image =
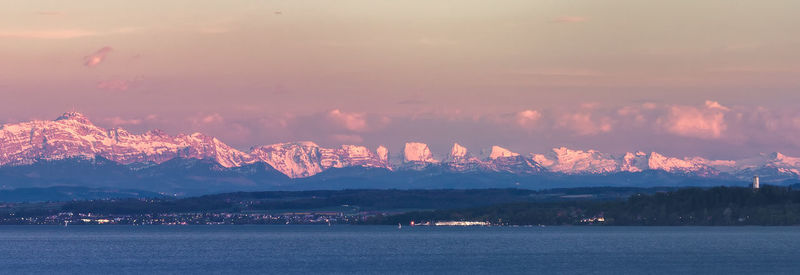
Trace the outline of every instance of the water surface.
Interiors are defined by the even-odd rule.
[[[313,226],[274,225],[260,226],[0,226],[0,272],[13,274],[28,273],[261,273],[468,273],[643,273],[664,274],[687,273],[796,273],[800,268],[800,227],[466,227],[404,227],[400,229],[390,226]]]

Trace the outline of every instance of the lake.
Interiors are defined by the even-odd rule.
[[[467,227],[433,227],[355,226],[345,225],[323,226],[273,225],[261,226],[0,226],[0,273],[20,274],[29,273],[204,273],[356,273],[367,274],[382,273],[649,273],[664,274],[687,273],[796,273],[800,268],[800,227]]]

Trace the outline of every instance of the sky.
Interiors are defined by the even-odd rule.
[[[7,0],[0,12],[0,124],[55,117],[66,111],[81,111],[101,127],[120,127],[140,133],[157,127],[169,133],[204,132],[242,150],[258,145],[307,139],[328,147],[342,144],[385,145],[397,153],[406,141],[428,142],[435,154],[446,154],[455,141],[476,152],[496,144],[520,153],[543,152],[562,146],[620,154],[629,151],[655,151],[676,157],[691,156],[725,159],[777,151],[800,156],[800,36],[799,1],[678,0],[674,1],[605,0],[522,0],[472,1],[415,0],[159,1],[63,1]]]

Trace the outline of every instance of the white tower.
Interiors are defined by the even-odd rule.
[[[752,188],[755,189],[759,189],[759,178],[758,176],[754,176],[753,179]]]

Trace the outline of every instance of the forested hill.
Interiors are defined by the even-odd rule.
[[[370,220],[369,223],[390,224],[415,222],[454,220],[487,221],[496,224],[525,225],[562,225],[585,224],[620,225],[800,225],[800,192],[788,187],[765,186],[758,190],[736,187],[717,187],[708,189],[690,188],[652,194],[638,194],[621,201],[575,201],[539,203],[535,202],[513,203],[458,210],[420,211],[391,216],[378,216]]]

